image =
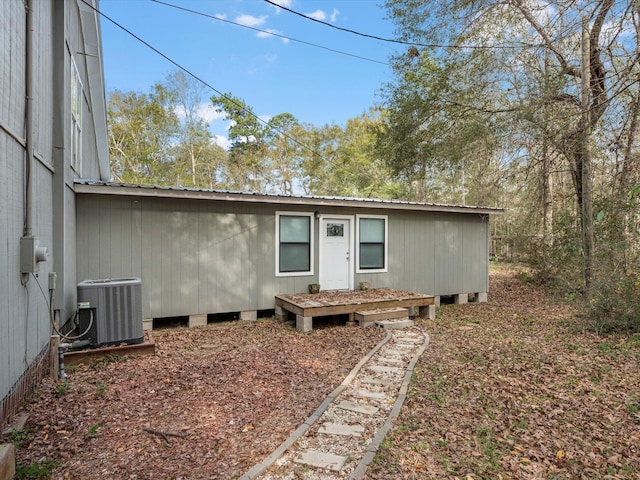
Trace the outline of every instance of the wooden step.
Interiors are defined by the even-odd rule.
[[[395,307],[390,308],[384,308],[361,311],[354,312],[354,317],[361,327],[373,325],[378,321],[395,319],[408,318],[409,314],[409,310],[407,308]]]

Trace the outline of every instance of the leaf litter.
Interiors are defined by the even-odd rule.
[[[640,337],[598,336],[584,329],[572,306],[555,300],[536,285],[521,283],[514,271],[503,269],[492,272],[489,303],[439,307],[436,320],[419,321],[419,326],[431,336],[430,346],[418,363],[401,413],[366,475],[367,479],[606,479],[640,479]],[[155,330],[157,355],[94,363],[71,372],[66,386],[45,381],[27,407],[31,442],[17,451],[18,462],[25,463],[54,459],[59,463],[53,479],[140,479],[145,478],[200,479],[237,478],[268,455],[293,432],[383,336],[381,329],[338,326],[324,327],[304,335],[285,323],[268,320],[255,323]]]
[[[22,465],[53,458],[59,463],[52,479],[139,479],[157,478],[222,479],[237,478],[266,457],[295,430],[342,381],[365,354],[385,336],[379,329],[344,326],[326,326],[305,334],[284,322],[262,320],[252,323],[211,324],[205,327],[153,330],[157,355],[104,360],[88,365],[81,365],[69,372],[64,389],[59,388],[60,382],[45,381],[25,409],[29,414],[28,428],[32,433],[31,443],[17,451],[17,459]]]
[[[444,306],[438,309],[436,320],[421,321],[420,326],[431,335],[430,346],[416,367],[409,394],[393,429],[387,436],[367,475],[367,479],[640,479],[640,337],[600,336],[586,330],[575,308],[546,295],[541,287],[521,282],[513,270],[501,269],[491,274],[491,291],[488,303]]]

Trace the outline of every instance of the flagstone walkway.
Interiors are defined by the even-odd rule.
[[[329,395],[318,408],[296,431],[267,458],[244,475],[241,480],[287,480],[300,479],[309,480],[362,479],[387,432],[391,429],[404,401],[415,364],[428,345],[430,337],[417,327],[400,328],[388,325],[388,334],[352,371],[338,388]]]

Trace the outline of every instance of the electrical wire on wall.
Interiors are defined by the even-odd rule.
[[[81,333],[77,335],[70,335],[62,333],[55,323],[53,306],[54,302],[54,289],[50,289],[48,299],[36,276],[32,272],[32,275],[41,292],[48,310],[51,327],[51,332],[59,336],[61,340],[77,340],[81,339],[91,330],[94,320],[93,313],[90,309],[90,320],[86,329]],[[79,310],[76,310],[71,319],[75,327],[78,327],[77,319],[78,321]]]
[[[36,356],[37,361],[35,364],[29,365],[28,352],[28,341],[29,337],[28,333],[29,329],[29,312],[30,300],[28,284],[27,283],[23,283],[26,299],[25,330],[24,353],[23,360],[25,367],[25,373],[30,369],[37,372],[45,361],[49,361],[47,355],[40,355]],[[31,388],[35,389],[36,385],[36,381],[35,377],[31,377]],[[45,301],[46,303],[46,296]]]
[[[30,303],[28,286],[26,282],[23,282],[22,285],[24,289],[26,296],[26,303],[25,326],[24,341],[25,339],[24,348],[24,352],[23,361],[26,367],[28,364],[28,342],[29,334],[28,336],[29,318],[29,309]]]

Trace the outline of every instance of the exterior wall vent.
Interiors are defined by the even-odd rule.
[[[79,328],[82,333],[88,329],[87,333],[83,338],[90,340],[91,344],[95,346],[125,343],[131,344],[142,343],[144,339],[142,311],[141,282],[140,278],[121,278],[117,279],[86,280],[78,284],[78,303],[82,305],[79,311]]]

